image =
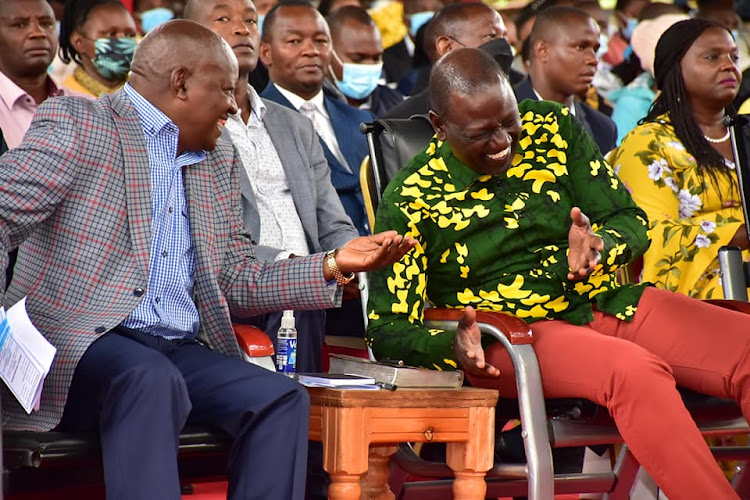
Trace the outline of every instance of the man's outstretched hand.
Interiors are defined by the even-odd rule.
[[[339,249],[336,259],[336,263],[342,274],[346,274],[373,270],[392,265],[399,260],[416,245],[416,241],[409,236],[405,237],[394,231],[386,231],[374,235],[355,238]],[[325,266],[326,279],[331,279],[327,266]]]
[[[600,252],[604,249],[604,245],[603,240],[594,233],[591,227],[588,217],[577,207],[572,207],[570,215],[572,223],[569,233],[569,245],[568,262],[570,270],[568,277],[569,280],[577,280],[585,277],[590,274],[599,263],[601,258]]]
[[[476,319],[476,312],[471,306],[467,306],[457,328],[453,348],[455,357],[461,369],[472,375],[497,377],[501,374],[498,369],[492,365],[486,363],[484,353],[481,342],[481,334]]]

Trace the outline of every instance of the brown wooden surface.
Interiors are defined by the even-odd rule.
[[[388,487],[388,461],[400,442],[447,442],[447,463],[456,474],[453,490],[454,498],[482,500],[486,491],[484,474],[493,466],[494,438],[494,412],[498,393],[493,390],[468,388],[448,389],[401,389],[394,391],[345,390],[326,388],[308,388],[311,400],[310,439],[322,441],[324,449],[324,467],[330,476],[329,498],[354,500],[362,498],[383,500],[395,498]]]

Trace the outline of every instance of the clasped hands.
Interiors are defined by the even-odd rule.
[[[588,217],[577,207],[573,207],[570,214],[572,222],[569,232],[569,245],[568,262],[570,270],[567,276],[568,280],[579,280],[587,277],[599,263],[601,258],[601,252],[604,248],[603,240],[593,232]],[[467,306],[457,328],[453,346],[455,358],[461,368],[469,374],[477,376],[492,377],[498,377],[501,373],[497,368],[486,362],[485,355],[481,342],[481,334],[476,319],[476,312],[473,307]]]

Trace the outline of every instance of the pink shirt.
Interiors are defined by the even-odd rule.
[[[20,144],[26,131],[29,127],[38,106],[33,98],[0,71],[0,129],[2,129],[5,140],[9,148],[14,148]],[[48,77],[49,93],[50,97],[66,95],[80,95],[57,87],[52,80]]]

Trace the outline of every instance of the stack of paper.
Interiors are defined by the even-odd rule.
[[[363,377],[355,375],[336,374],[326,373],[302,373],[298,375],[298,381],[303,385],[310,387],[329,387],[353,389],[378,389],[375,379],[371,377]]]
[[[0,307],[0,377],[27,412],[39,409],[42,387],[46,376],[49,372],[56,350],[33,325],[26,311],[24,298],[9,309],[6,314],[4,307]]]

